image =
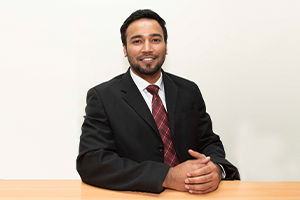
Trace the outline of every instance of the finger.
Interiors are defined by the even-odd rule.
[[[187,191],[191,194],[206,194],[214,191],[215,190],[217,189],[215,188],[210,188],[207,190],[201,191],[193,190],[189,190]]]
[[[213,170],[212,170],[211,166],[206,165],[206,166],[203,167],[187,173],[187,177],[196,177],[201,176],[212,173]]]
[[[206,191],[210,189],[213,185],[212,182],[207,182],[209,183],[199,184],[185,184],[185,189],[189,191]]]
[[[202,185],[204,186],[199,185],[195,185],[195,187],[189,186],[190,187],[185,187],[191,195],[192,194],[207,194],[207,193],[215,191],[219,186],[219,182],[212,181],[210,185],[210,183],[204,184]],[[205,188],[206,186],[206,190]],[[188,188],[190,189],[187,189]]]
[[[191,149],[188,150],[188,151],[191,156],[198,159],[204,159],[207,157],[203,154],[200,154],[200,153]]]
[[[209,182],[214,180],[214,178],[213,174],[206,174],[208,175],[194,177],[190,178],[186,178],[185,181],[186,184],[201,184]]]
[[[197,159],[201,159],[202,162],[200,162],[204,164],[210,161],[210,157],[208,156],[207,158],[204,154],[200,154],[199,152],[191,150],[190,148],[188,151],[191,156]]]

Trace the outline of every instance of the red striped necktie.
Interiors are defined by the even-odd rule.
[[[156,123],[157,126],[160,133],[161,138],[164,144],[164,163],[170,166],[171,167],[175,166],[180,163],[180,162],[176,153],[173,142],[172,141],[172,137],[169,125],[169,122],[167,114],[163,104],[158,94],[159,87],[155,85],[149,85],[146,89],[153,95],[152,102],[152,114]]]

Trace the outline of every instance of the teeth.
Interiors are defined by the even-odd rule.
[[[146,61],[150,61],[154,59],[152,58],[146,58],[142,60]]]

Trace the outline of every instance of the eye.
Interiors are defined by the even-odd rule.
[[[137,44],[141,43],[141,40],[135,40],[134,39],[133,44]]]
[[[152,42],[157,43],[161,41],[161,40],[157,38],[156,38],[152,40],[154,41]]]

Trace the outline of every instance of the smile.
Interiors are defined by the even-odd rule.
[[[159,56],[155,54],[144,54],[146,55],[142,55],[137,57],[137,61],[148,62],[152,62],[158,58],[159,58]]]
[[[151,61],[155,59],[153,58],[146,58],[142,59],[142,61]]]

